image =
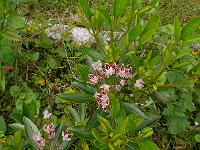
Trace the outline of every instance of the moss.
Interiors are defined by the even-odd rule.
[[[173,20],[175,16],[178,16],[182,24],[186,23],[187,21],[200,15],[200,0],[160,0],[160,5],[158,11],[158,15],[162,16],[161,17],[161,21],[163,25],[170,24],[168,23],[173,23]]]

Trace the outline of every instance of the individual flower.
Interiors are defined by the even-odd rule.
[[[92,63],[92,65],[93,69],[98,71],[102,71],[102,63],[99,59],[97,62]]]
[[[144,87],[144,83],[142,79],[138,79],[137,81],[136,79],[135,87],[140,88],[138,89],[142,89]]]
[[[126,69],[123,64],[122,66],[117,68],[117,73],[116,73],[119,77],[124,78],[125,78],[125,77],[127,73]]]
[[[111,65],[107,63],[106,63],[103,70],[104,72],[106,77],[109,77],[115,74],[116,72],[116,67],[117,69],[116,63],[114,63]]]
[[[104,84],[100,86],[101,90],[102,88],[104,92],[109,92],[111,86],[106,84]]]
[[[126,80],[121,79],[120,81],[120,85],[123,86],[126,84]]]
[[[55,128],[53,123],[49,124],[46,125],[46,123],[43,127],[43,129],[48,135],[49,140],[50,139],[54,137],[55,135]]]
[[[128,96],[133,97],[134,97],[134,94],[131,94]]]
[[[52,113],[49,113],[48,109],[47,111],[46,109],[43,113],[44,117],[44,119],[47,119],[51,117]]]
[[[123,64],[121,67],[118,67],[116,72],[117,76],[121,77],[122,78],[132,78],[133,76],[132,72],[132,68],[131,67],[129,68],[125,68]]]
[[[89,79],[88,83],[92,84],[96,84],[98,82],[99,76],[98,75],[90,74],[88,75]]]
[[[64,141],[70,141],[73,135],[72,133],[68,133],[70,132],[66,130],[64,131],[62,131],[63,142]]]
[[[125,78],[132,78],[136,75],[132,73],[132,68],[131,67],[127,69],[126,68],[126,73]]]
[[[119,85],[114,85],[114,89],[117,91],[120,91],[121,90],[121,86]]]
[[[102,91],[104,92],[98,93],[96,92],[94,96],[97,100],[98,105],[98,109],[100,109],[106,111],[108,110],[109,104],[109,98],[107,92],[106,92]]]
[[[33,139],[37,142],[40,147],[44,147],[45,145],[45,140],[41,135],[40,133],[37,133],[33,134]]]

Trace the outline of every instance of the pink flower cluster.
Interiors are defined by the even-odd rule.
[[[62,131],[63,142],[64,141],[70,141],[73,135],[72,133],[68,133],[70,132],[66,130],[64,131]]]
[[[119,77],[120,79],[120,81],[118,85],[110,85],[104,84],[99,87],[102,89],[100,92],[96,92],[94,96],[97,100],[98,105],[98,109],[101,109],[105,111],[108,111],[109,103],[109,98],[108,93],[111,88],[117,91],[120,91],[122,86],[123,86],[127,83],[127,79],[132,78],[136,75],[132,73],[132,69],[131,67],[127,68],[123,66],[125,65],[118,66],[115,62],[111,64],[105,63],[104,67],[103,64],[99,59],[99,61],[92,63],[92,66],[95,71],[95,73],[94,74],[90,74],[88,75],[89,79],[88,83],[95,85],[95,84],[99,83],[99,79],[104,78],[108,78],[112,76]],[[136,79],[135,87],[142,89],[144,86],[144,82],[141,80],[143,79],[138,79],[137,81]]]
[[[45,124],[43,127],[43,130],[48,134],[48,138],[51,139],[55,136],[55,128],[53,123],[49,124]]]
[[[132,75],[132,70],[131,66],[130,68],[125,68],[124,65],[118,66],[117,67],[116,63],[111,64],[105,63],[104,68],[102,63],[101,61],[97,61],[92,64],[93,69],[98,73],[94,74],[90,74],[88,75],[89,79],[88,83],[93,84],[97,84],[99,79],[102,78],[108,78],[114,75],[121,78],[125,79],[134,77],[133,73]]]
[[[118,77],[121,78],[119,85],[110,85],[104,84],[99,87],[102,89],[99,93],[97,91],[94,96],[97,100],[98,104],[98,109],[101,109],[105,111],[108,111],[109,103],[109,98],[108,93],[110,89],[111,88],[117,91],[120,91],[122,86],[124,86],[126,83],[126,79],[134,77],[134,76],[132,73],[132,68],[125,68],[124,65],[118,66],[114,63],[111,64],[105,63],[104,68],[102,63],[99,59],[99,61],[93,63],[92,65],[93,69],[97,72],[94,74],[90,74],[88,75],[89,79],[88,83],[92,84],[94,85],[98,83],[100,78],[108,78],[112,76]]]
[[[41,148],[45,146],[45,140],[40,133],[35,133],[34,135],[33,133],[33,138],[38,144]]]

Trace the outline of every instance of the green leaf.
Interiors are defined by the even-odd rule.
[[[171,83],[176,81],[176,73],[173,71],[168,71],[166,75],[167,80]]]
[[[35,117],[37,109],[36,104],[34,100],[32,100],[31,103],[27,104],[24,102],[23,103],[23,116],[25,116],[30,119],[33,120],[35,119]]]
[[[70,144],[70,142],[69,141],[65,141],[59,146],[58,150],[67,150]]]
[[[150,127],[145,127],[141,132],[140,134],[142,138],[146,138],[150,136],[154,133],[153,129]]]
[[[12,21],[10,25],[14,28],[16,29],[20,28],[24,28],[25,26],[25,24],[23,18],[20,16],[13,16],[11,19]]]
[[[167,65],[168,65],[173,62],[172,49],[173,51],[173,43],[169,43],[166,47],[164,53],[163,62]]]
[[[89,21],[90,21],[92,17],[92,12],[91,14],[89,3],[88,5],[88,0],[79,0],[79,3],[81,7],[83,12]]]
[[[37,127],[31,120],[26,117],[24,117],[24,123],[25,135],[29,143],[37,150],[41,150],[41,149],[37,142],[33,139],[33,135],[36,134],[40,134],[40,133]]]
[[[156,97],[164,103],[166,103],[170,101],[171,99],[169,98],[171,98],[170,94],[165,91],[156,91],[154,92]]]
[[[113,14],[114,18],[117,18],[123,15],[125,8],[126,8],[127,0],[114,0],[113,9]]]
[[[144,29],[143,33],[148,32],[153,30],[153,31],[157,29],[159,25],[160,20],[158,16],[152,16],[146,25]]]
[[[47,35],[43,34],[40,34],[39,37],[39,44],[38,42],[39,46],[39,47],[44,48],[48,48],[52,49],[53,45],[54,42],[49,38],[48,39]]]
[[[153,30],[146,32],[143,34],[142,35],[140,39],[140,45],[143,45],[151,40],[153,35],[155,31]]]
[[[77,67],[80,73],[81,77],[84,82],[87,82],[88,81],[88,77],[89,71],[87,66],[85,65],[77,64]]]
[[[63,124],[64,123],[60,123],[58,127],[56,129],[56,133],[52,140],[50,144],[50,150],[55,150],[56,144],[60,137],[62,132]]]
[[[105,112],[102,110],[96,109],[93,113],[89,120],[88,120],[86,125],[85,130],[91,130],[93,128],[97,127],[99,125],[98,116],[99,115],[103,116],[104,118],[106,116],[106,112]]]
[[[173,66],[174,69],[183,68],[191,64],[193,62],[184,62]]]
[[[5,134],[6,130],[6,123],[3,117],[4,116],[0,116],[0,133]]]
[[[121,122],[120,121],[116,127],[115,126],[114,133],[114,137],[112,138],[116,137],[115,138],[120,136],[126,133],[126,129],[128,122],[128,118],[127,118]]]
[[[78,112],[80,116],[80,119],[83,120],[84,119],[86,115],[87,105],[85,103],[81,103],[79,106],[79,108]]]
[[[5,77],[1,77],[0,75],[1,79],[0,77],[0,90],[3,94],[4,93],[6,84],[5,79]]]
[[[187,119],[187,117],[178,117],[174,116],[167,119],[168,130],[171,134],[175,134],[180,133],[180,132],[188,127],[189,127],[189,123]]]
[[[58,67],[58,61],[57,63],[56,59],[50,57],[46,60],[48,67],[49,67],[53,69],[59,68]]]
[[[186,44],[199,43],[200,41],[200,34],[195,34],[193,35],[189,35],[183,38],[183,43]]]
[[[143,30],[141,29],[143,29],[141,24],[139,22],[135,27],[131,28],[129,34],[128,33],[129,37],[129,41],[132,42],[136,40],[139,35],[140,37],[140,33],[141,34]]]
[[[68,107],[68,109],[72,117],[75,122],[79,122],[80,120],[80,116],[78,112],[73,108],[72,107]]]
[[[160,149],[156,144],[149,140],[146,140],[139,143],[140,150],[160,150]]]
[[[72,126],[67,128],[67,130],[71,132],[75,135],[84,139],[88,139],[89,140],[94,139],[94,138],[91,132],[90,132],[86,130],[85,131],[85,127],[81,125],[75,125],[77,126]]]
[[[139,8],[142,3],[142,0],[132,0],[132,10],[135,10]]]
[[[148,5],[155,6],[161,1],[159,0],[151,0],[150,4]]]
[[[31,57],[32,61],[35,61],[36,62],[39,58],[40,53],[38,52],[36,52],[32,54]]]
[[[118,97],[113,94],[109,94],[110,102],[110,107],[111,105],[110,109],[111,107],[111,113],[114,118],[116,118],[120,110],[120,106],[119,99],[117,98]]]
[[[98,118],[100,123],[104,124],[107,129],[111,131],[113,130],[111,124],[110,126],[110,122],[103,117],[99,115]]]
[[[190,35],[199,28],[200,24],[200,17],[196,18],[195,18],[190,21],[186,24],[182,30],[181,37],[181,39],[185,39],[183,38],[187,36]]]
[[[102,16],[103,18],[110,27],[111,25],[111,18],[109,12],[104,8],[98,8],[98,10]]]
[[[175,26],[174,36],[176,41],[179,41],[181,37],[181,33],[182,29],[180,23],[177,16],[176,18],[175,16],[174,21],[174,28]]]
[[[130,103],[125,102],[122,102],[122,104],[126,110],[127,110],[132,113],[142,117],[143,117],[147,116],[135,105]]]
[[[146,127],[148,127],[157,121],[158,117],[159,116],[153,115],[149,116],[146,116],[143,121],[136,129],[136,131],[140,131]]]
[[[14,50],[13,52],[11,48],[12,44],[10,40],[3,38],[0,42],[1,56],[0,60],[5,64],[3,65],[13,65],[13,64],[15,61],[16,52],[15,54]]]
[[[72,85],[73,86],[80,89],[81,90],[88,94],[94,95],[96,91],[96,89],[94,88],[89,84],[82,82],[73,82]]]
[[[85,103],[93,101],[94,99],[92,95],[84,94],[59,94],[58,97],[62,99],[67,100],[71,102],[78,103]]]
[[[23,125],[19,123],[13,123],[8,125],[10,126],[8,127],[12,127],[11,128],[19,130],[20,129],[24,129],[24,125]]]
[[[185,56],[190,54],[191,52],[190,48],[189,50],[185,50],[180,52],[175,56],[175,60],[177,60]]]
[[[194,137],[196,142],[198,142],[199,144],[200,140],[200,134],[196,134]]]

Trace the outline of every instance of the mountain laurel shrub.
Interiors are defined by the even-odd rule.
[[[58,98],[64,100],[69,104],[67,108],[71,121],[67,121],[63,119],[55,118],[54,112],[45,111],[42,117],[34,118],[28,110],[35,112],[36,108],[29,105],[23,104],[24,117],[21,123],[18,122],[10,125],[20,130],[24,130],[26,139],[35,149],[56,149],[63,150],[68,148],[75,149],[75,146],[79,146],[83,149],[111,149],[144,150],[149,149],[154,150],[167,148],[157,141],[157,136],[162,137],[161,141],[170,140],[166,135],[173,135],[174,139],[178,145],[188,149],[194,147],[200,140],[198,126],[200,122],[198,105],[200,101],[198,91],[200,90],[199,85],[200,65],[199,56],[191,49],[191,44],[200,42],[200,35],[197,31],[200,26],[200,17],[191,20],[182,27],[176,16],[174,22],[170,29],[161,26],[159,16],[153,15],[160,1],[152,0],[147,4],[142,2],[142,0],[114,0],[112,8],[108,8],[101,6],[95,9],[91,9],[87,0],[79,0],[80,7],[78,12],[82,24],[90,31],[95,41],[95,49],[85,49],[86,60],[86,64],[77,64],[77,68],[80,72],[81,79],[77,81],[72,82],[72,87],[77,89],[76,92],[70,91],[57,94]],[[177,138],[184,135],[184,139],[190,141],[190,144],[186,144]]]

